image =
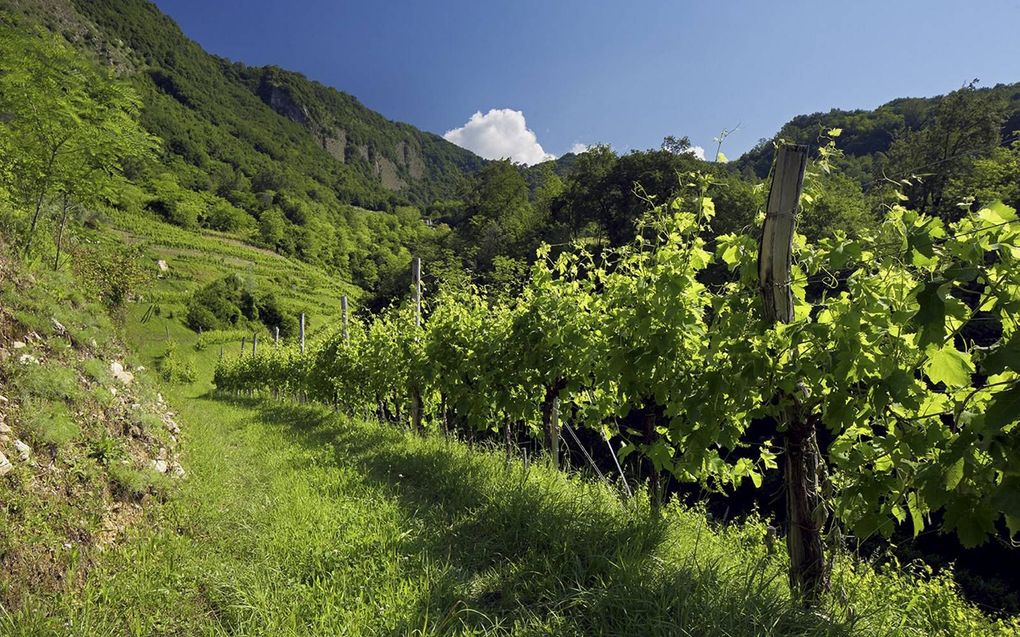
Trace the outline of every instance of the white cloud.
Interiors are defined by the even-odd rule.
[[[701,160],[706,160],[705,149],[700,146],[694,145],[689,148],[686,152],[692,154],[696,157]]]
[[[588,151],[591,147],[589,145],[577,142],[573,144],[567,152],[575,154],[581,154]]]
[[[510,109],[491,109],[487,114],[477,112],[461,127],[446,132],[443,136],[446,140],[471,151],[486,159],[500,159],[509,158],[514,161],[531,165],[555,158],[552,154],[546,153],[537,140],[535,133],[527,128],[523,112]]]

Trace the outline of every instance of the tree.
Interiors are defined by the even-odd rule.
[[[661,145],[662,150],[675,154],[681,154],[689,152],[692,146],[692,144],[688,136],[683,136],[679,138],[671,135],[665,137]]]
[[[512,162],[506,160],[491,162],[477,174],[464,198],[465,202],[464,214],[466,222],[461,238],[467,248],[473,250],[475,268],[480,271],[490,271],[495,256],[525,254],[533,248],[532,241],[538,229],[540,219],[530,201],[528,185],[520,171]]]
[[[1020,140],[1014,142],[1008,147],[1000,147],[993,150],[989,156],[972,160],[965,173],[950,180],[945,192],[946,203],[962,208],[968,207],[973,211],[999,200],[1015,208],[1020,207]]]
[[[144,132],[137,123],[141,102],[127,84],[115,79],[81,56],[60,38],[37,30],[18,29],[9,24],[0,24],[0,112],[5,113],[0,131],[1,144],[5,148],[4,167],[0,174],[19,203],[31,209],[31,218],[24,239],[24,252],[30,252],[47,196],[55,193],[62,199],[62,211],[57,238],[57,265],[70,204],[73,200],[89,206],[108,196],[126,159],[144,157],[152,151],[156,140]]]
[[[961,176],[974,158],[987,156],[999,145],[1002,125],[1005,119],[1005,102],[994,94],[978,90],[975,81],[941,98],[928,125],[918,130],[910,130],[894,141],[889,150],[884,176],[894,181],[905,180],[903,193],[907,198],[907,207],[929,214],[934,214],[951,219],[960,217],[954,202],[945,201],[945,190],[950,181]]]

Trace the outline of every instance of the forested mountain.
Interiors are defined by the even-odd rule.
[[[375,209],[402,203],[422,204],[452,192],[462,175],[480,168],[481,158],[432,134],[389,120],[362,105],[354,97],[277,67],[251,67],[209,54],[183,34],[174,22],[146,0],[68,0],[64,2],[13,1],[24,6],[45,5],[45,13],[57,9],[73,20],[59,25],[66,37],[95,50],[115,50],[127,73],[138,75],[146,103],[146,127],[165,141],[171,154],[218,177],[226,164],[255,180],[261,171],[287,173],[287,166],[298,162],[298,171],[335,192],[338,200]],[[68,31],[63,24],[74,24],[76,28]]]
[[[127,187],[116,190],[109,203],[136,214],[152,213],[183,227],[200,227],[234,233],[272,249],[326,267],[370,290],[396,273],[410,260],[409,248],[430,231],[416,211],[434,199],[454,196],[464,178],[485,163],[479,157],[434,135],[387,119],[360,104],[355,98],[279,68],[253,68],[210,55],[185,36],[171,19],[146,0],[1,0],[0,9],[24,25],[39,22],[128,82],[142,99],[141,125],[162,142],[156,160],[126,166]]]
[[[948,111],[956,107],[957,116],[965,114],[960,103],[947,96],[936,96],[927,98],[897,98],[872,110],[861,109],[845,110],[834,108],[826,113],[816,113],[796,116],[787,123],[771,138],[761,140],[757,145],[734,162],[735,166],[747,173],[763,178],[767,175],[774,155],[774,142],[781,140],[817,146],[820,139],[829,129],[840,128],[842,133],[836,145],[847,157],[846,165],[851,174],[864,180],[869,180],[895,159],[888,155],[896,142],[938,125],[940,107],[947,108],[942,114],[943,121],[951,116]],[[986,121],[996,122],[1002,139],[1016,139],[1020,126],[1020,83],[998,85],[988,88],[979,88],[976,80],[962,87],[963,91],[972,91],[971,111],[983,111]]]

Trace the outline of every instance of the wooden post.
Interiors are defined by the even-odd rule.
[[[300,353],[303,354],[305,353],[305,314],[301,312],[300,319]]]
[[[222,361],[224,357],[224,346],[221,344],[219,355],[219,361]]]
[[[560,443],[559,410],[560,395],[566,384],[563,379],[558,379],[546,387],[545,397],[542,403],[542,417],[547,439],[547,446],[554,467],[559,468],[560,453],[559,449]]]
[[[349,335],[348,298],[346,294],[341,297],[342,325],[342,337],[345,342],[349,340]]]
[[[274,347],[278,347],[279,346],[280,334],[280,329],[278,325],[274,327]]]
[[[416,308],[415,321],[415,326],[420,329],[421,325],[421,261],[420,257],[414,257],[412,263],[412,282]]]
[[[246,349],[246,337],[242,335],[240,350],[240,351],[242,358],[244,354]]]
[[[412,263],[412,284],[415,303],[415,340],[419,339],[419,331],[421,327],[422,320],[421,313],[421,261],[420,257],[414,257]],[[421,393],[418,383],[418,379],[412,379],[411,406],[412,427],[414,431],[420,431],[422,424],[423,409]]]
[[[784,145],[779,149],[770,190],[760,245],[758,262],[760,287],[763,298],[766,319],[772,323],[779,322],[787,323],[793,320],[793,299],[790,277],[792,257],[793,234],[807,160],[807,147],[802,145]]]
[[[784,472],[788,521],[787,546],[790,558],[790,585],[792,593],[809,606],[815,604],[829,587],[829,575],[824,553],[822,533],[827,518],[820,490],[821,459],[816,436],[815,421],[802,408],[800,395],[779,397],[787,407],[783,416],[786,427],[784,434]],[[803,145],[785,145],[779,148],[772,180],[759,251],[759,281],[764,307],[765,318],[771,323],[788,323],[794,319],[793,297],[791,282],[793,235],[802,190],[809,149]]]

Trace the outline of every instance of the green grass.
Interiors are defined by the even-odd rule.
[[[160,497],[166,497],[170,488],[170,479],[150,468],[134,468],[126,464],[110,463],[109,468],[109,473],[115,489],[122,499],[138,500],[147,495],[151,494]]]
[[[959,601],[948,579],[926,580],[842,560],[836,586],[846,597],[844,610],[830,610],[831,619],[799,610],[787,597],[782,550],[767,551],[762,523],[713,528],[701,513],[672,506],[660,520],[650,516],[641,497],[626,501],[610,487],[436,437],[425,438],[336,415],[320,407],[221,400],[178,394],[189,475],[177,493],[134,529],[131,539],[102,557],[77,590],[31,597],[12,615],[0,620],[0,634],[289,635],[944,635],[992,632],[987,620]]]
[[[65,445],[81,434],[81,429],[74,421],[70,412],[64,404],[48,400],[29,400],[21,407],[24,414],[23,423],[24,428],[34,443],[50,445],[58,448]]]
[[[73,369],[69,368],[60,362],[55,361],[41,364],[23,364],[17,367],[13,373],[14,385],[25,398],[41,398],[51,400],[65,400],[72,402],[79,396],[80,392],[76,376]]]

